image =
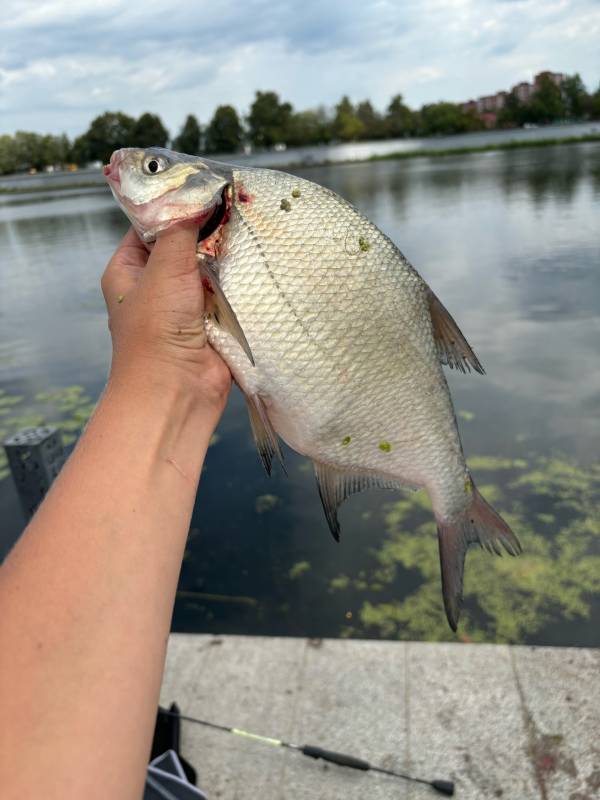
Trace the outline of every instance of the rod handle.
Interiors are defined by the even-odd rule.
[[[370,764],[364,760],[348,755],[323,749],[317,746],[305,745],[301,748],[301,752],[305,755],[316,759],[320,759],[343,766],[359,770],[366,771],[370,769]]]
[[[449,781],[441,780],[433,780],[430,785],[437,791],[441,794],[448,796],[454,796],[454,791],[455,787],[453,782]]]

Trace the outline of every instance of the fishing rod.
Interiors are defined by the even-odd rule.
[[[209,728],[232,734],[273,746],[293,750],[315,759],[319,759],[345,767],[362,771],[370,771],[405,780],[430,786],[437,792],[446,796],[454,796],[454,782],[438,779],[428,780],[373,765],[366,761],[357,757],[328,750],[312,745],[300,745],[246,731],[242,729],[219,724],[182,714],[178,711],[172,710],[166,710],[161,708],[159,713]]]

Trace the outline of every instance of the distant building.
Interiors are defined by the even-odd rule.
[[[482,96],[475,100],[472,99],[458,105],[464,113],[475,113],[486,127],[495,127],[497,120],[497,114],[505,107],[509,94],[515,95],[521,103],[528,104],[543,78],[550,78],[559,88],[565,80],[565,74],[545,70],[536,75],[533,83],[523,82],[517,84],[511,88],[510,92],[500,91],[493,95]]]
[[[549,78],[556,86],[560,88],[565,79],[565,75],[562,73],[556,73],[549,71],[542,71],[535,76],[534,81],[534,86],[537,87],[543,78]]]
[[[534,91],[535,87],[531,84],[527,82],[522,82],[512,87],[511,92],[523,103],[528,103]]]
[[[496,101],[495,110],[498,111],[504,108],[506,104],[506,100],[508,96],[508,92],[504,91],[501,91],[496,93],[495,97]]]
[[[502,91],[492,95],[480,97],[476,102],[476,108],[479,113],[490,112],[496,112],[504,108],[506,102],[507,92]]]

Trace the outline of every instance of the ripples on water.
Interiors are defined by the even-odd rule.
[[[488,375],[449,376],[465,447],[478,483],[519,530],[526,551],[522,559],[495,559],[477,552],[468,555],[464,636],[472,639],[598,645],[600,613],[600,374],[597,361],[600,336],[600,144],[476,155],[308,168],[298,173],[329,186],[354,203],[399,245],[455,316],[486,367]],[[264,477],[250,436],[243,401],[234,393],[207,459],[183,569],[174,620],[175,629],[320,636],[329,635],[447,638],[440,593],[435,536],[421,494],[364,493],[346,502],[341,512],[343,543],[337,547],[328,535],[309,464],[288,451],[289,476]],[[109,340],[98,278],[127,224],[107,191],[76,191],[0,198],[0,433],[37,418],[65,421],[68,434],[77,429],[103,385],[109,362]],[[24,525],[11,480],[0,480],[1,554]],[[64,390],[50,398],[37,396],[50,389]]]

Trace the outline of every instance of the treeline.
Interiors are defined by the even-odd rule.
[[[463,110],[460,105],[447,102],[429,103],[414,111],[405,104],[401,95],[394,96],[382,114],[367,100],[354,104],[345,95],[332,111],[322,107],[313,110],[295,111],[290,103],[281,100],[277,93],[258,91],[245,119],[230,105],[219,105],[208,124],[202,126],[195,115],[188,115],[182,128],[173,139],[159,116],[146,112],[136,119],[122,112],[107,112],[95,118],[85,133],[71,142],[67,137],[18,132],[13,136],[0,136],[0,173],[5,173],[70,164],[83,165],[96,161],[107,162],[113,150],[123,147],[171,146],[181,152],[213,154],[237,152],[247,145],[257,148],[271,148],[277,145],[298,146],[353,141],[452,134],[481,130],[487,126],[474,110]],[[600,86],[594,94],[588,93],[578,74],[568,77],[559,88],[548,77],[542,79],[528,102],[523,104],[515,94],[508,94],[505,106],[497,115],[497,126],[505,127],[600,118]]]

